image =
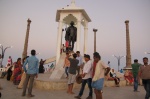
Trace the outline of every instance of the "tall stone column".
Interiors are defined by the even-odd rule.
[[[56,56],[56,65],[57,65],[60,57],[61,43],[62,34],[62,30],[63,22],[60,20],[58,24],[59,24],[58,27],[57,41],[57,47],[56,51],[57,49]]]
[[[88,33],[88,28],[87,25],[84,29],[84,54],[87,54],[87,45]]]
[[[94,35],[94,52],[96,52],[96,35],[97,29],[93,29]]]
[[[28,44],[29,34],[31,21],[29,18],[27,21],[27,28],[25,40],[23,53],[22,54],[22,59],[26,57],[27,55]]]
[[[130,42],[129,29],[129,20],[127,20],[125,21],[126,29],[126,67],[131,67],[131,57],[130,46]]]
[[[77,21],[77,51],[80,51],[80,42],[81,30],[81,21]]]
[[[63,34],[64,29],[62,29],[61,40],[61,47],[63,43],[62,44]]]

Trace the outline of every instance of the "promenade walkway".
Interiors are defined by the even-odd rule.
[[[75,99],[74,96],[78,94],[79,89],[75,89],[74,91],[75,93],[74,95],[70,95],[66,93],[66,90],[54,91],[50,91],[38,89],[34,88],[33,90],[33,94],[36,96],[32,98],[28,98],[27,96],[23,97],[21,96],[22,90],[23,89],[19,89],[15,88],[18,86],[14,85],[13,84],[13,83],[9,81],[6,81],[6,79],[0,79],[0,83],[3,89],[1,90],[0,91],[2,93],[2,97],[0,99]],[[103,99],[144,99],[145,93],[143,86],[139,86],[139,91],[141,92],[133,92],[133,86],[128,86],[124,87],[104,87],[103,94]],[[85,89],[84,96],[83,94],[82,99],[86,99],[86,98],[88,94],[88,89]],[[94,99],[95,99],[95,94],[93,98]]]

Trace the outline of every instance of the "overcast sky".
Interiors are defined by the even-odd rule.
[[[102,58],[106,63],[110,61],[111,66],[117,70],[117,59],[111,56],[114,54],[117,56],[122,55],[126,55],[126,35],[125,20],[130,20],[129,25],[131,49],[132,61],[136,58],[142,63],[142,58],[145,56],[150,58],[150,54],[148,55],[144,54],[145,51],[150,52],[150,0],[76,0],[76,5],[84,9],[92,20],[89,24],[88,35],[88,53],[92,58],[94,43],[93,27],[98,29],[97,36],[97,51],[101,54]],[[14,47],[6,50],[4,61],[5,65],[9,55],[13,57],[13,61],[16,61],[17,58],[22,56],[26,31],[27,27],[27,19],[30,18],[32,22],[31,24],[30,31],[29,43],[28,52],[29,54],[31,49],[35,49],[42,54],[37,56],[40,60],[41,58],[46,59],[52,57],[56,55],[57,33],[58,23],[55,21],[57,9],[65,7],[71,3],[71,0],[0,0],[0,43],[5,47],[11,45]],[[81,54],[83,54],[83,28],[82,26],[81,41]],[[121,58],[121,67],[122,69],[125,65],[126,58]]]

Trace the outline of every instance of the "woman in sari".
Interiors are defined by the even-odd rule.
[[[23,69],[22,67],[22,73],[21,80],[18,86],[17,85],[17,89],[22,89],[23,87],[24,81],[25,83],[26,74]],[[29,56],[25,57],[23,60],[23,65],[25,61]],[[26,68],[28,68],[28,65],[26,65]]]
[[[132,73],[128,70],[127,69],[124,75],[125,79],[129,85],[133,85],[132,84],[134,80]]]
[[[13,78],[14,78],[13,81],[14,84],[17,85],[20,83],[21,79],[22,66],[21,63],[21,58],[18,58],[16,63],[14,65]]]

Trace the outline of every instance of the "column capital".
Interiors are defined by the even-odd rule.
[[[126,20],[125,23],[128,24],[129,22],[129,20]]]
[[[99,30],[94,28],[93,31],[96,32]]]
[[[28,18],[27,22],[29,23],[33,22]]]

